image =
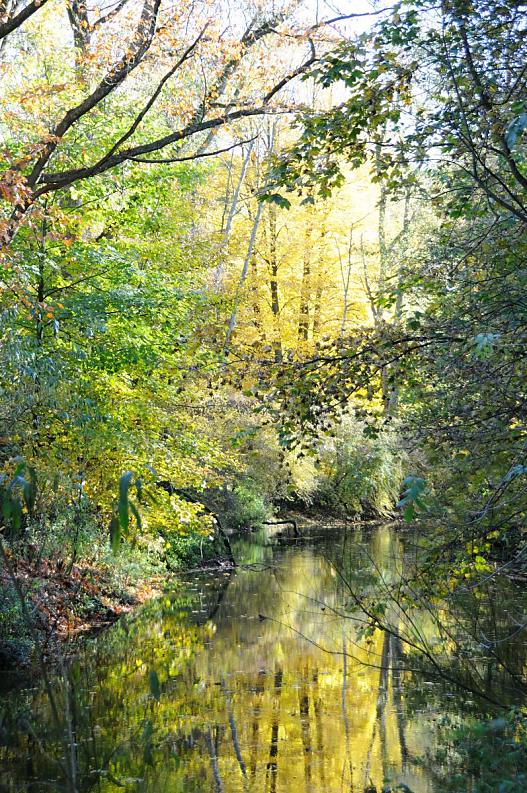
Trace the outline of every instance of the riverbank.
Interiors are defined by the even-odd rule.
[[[69,653],[76,645],[76,639],[96,633],[115,623],[122,615],[130,612],[150,599],[158,596],[169,587],[176,575],[213,569],[232,568],[233,562],[222,553],[197,557],[194,553],[178,559],[178,563],[157,561],[154,565],[141,558],[134,566],[129,562],[124,562],[124,550],[120,557],[125,572],[118,573],[115,564],[81,560],[74,563],[55,558],[26,558],[9,550],[9,562],[24,597],[31,625],[21,611],[20,600],[6,566],[0,567],[0,671],[19,672],[26,676],[36,671],[36,645],[40,647],[39,662],[43,659],[51,664],[61,655]],[[338,516],[322,516],[319,510],[311,509],[304,512],[294,510],[263,524],[276,536],[297,537],[323,523],[326,527],[347,525],[374,524],[382,521],[344,521]]]
[[[115,569],[110,566],[83,562],[65,564],[61,559],[44,558],[26,559],[8,550],[9,565],[18,585],[19,593],[15,589],[11,574],[3,564],[0,568],[0,672],[17,672],[27,677],[38,672],[36,646],[40,648],[38,660],[53,663],[59,656],[69,652],[75,645],[77,638],[97,633],[112,625],[123,615],[132,611],[149,600],[162,594],[177,574],[192,569],[232,567],[231,563],[219,554],[198,567],[190,560],[177,569],[169,565],[158,565],[155,573],[146,566],[143,572],[139,569],[126,576],[117,576]],[[24,599],[28,620],[21,607],[20,594]]]
[[[81,564],[65,565],[59,560],[43,558],[30,561],[10,554],[10,564],[24,598],[32,624],[27,626],[20,604],[20,600],[8,571],[2,568],[0,579],[2,593],[2,634],[0,638],[0,670],[18,670],[30,673],[33,665],[36,641],[41,645],[43,658],[50,661],[57,656],[59,648],[80,635],[96,632],[115,622],[120,616],[161,592],[162,576],[149,577],[129,582],[127,587],[117,586],[110,570]]]

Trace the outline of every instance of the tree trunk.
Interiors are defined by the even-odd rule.
[[[260,220],[262,211],[262,203],[259,202],[254,220],[246,256],[244,260],[242,269],[238,283],[233,308],[227,330],[224,346],[224,354],[228,353],[232,336],[236,322],[237,314],[243,288],[247,275],[250,261],[252,257]]]
[[[237,210],[241,191],[245,178],[254,144],[252,140],[247,149],[247,151],[243,160],[241,169],[223,231],[223,236],[220,251],[220,260],[214,276],[214,287],[216,291],[220,290],[222,283],[226,255],[231,234],[233,221]]]
[[[302,279],[300,293],[300,300],[298,330],[297,334],[299,341],[307,341],[309,329],[309,310],[311,286],[311,270],[312,248],[312,236],[313,226],[311,214],[309,215],[305,230],[304,245],[303,268]]]
[[[267,774],[269,781],[269,789],[270,793],[276,793],[277,785],[279,738],[279,729],[280,699],[282,686],[283,674],[281,667],[279,665],[275,671],[274,682],[273,717],[271,728],[271,737],[269,753],[269,759],[267,765]]]
[[[315,294],[313,312],[312,335],[313,342],[316,342],[318,336],[320,331],[321,321],[321,317],[322,299],[324,287],[323,267],[324,261],[324,249],[323,245],[326,235],[326,229],[324,224],[321,230],[317,260],[317,268]]]
[[[280,310],[278,286],[278,275],[277,240],[276,213],[276,207],[270,204],[269,209],[269,263],[270,277],[269,284],[271,296],[271,309],[273,317],[273,347],[275,362],[281,362],[283,358],[281,339],[280,322]]]
[[[299,700],[299,707],[302,739],[304,760],[304,773],[306,785],[306,791],[310,789],[311,785],[312,771],[312,751],[309,706],[308,670],[306,669],[302,678],[301,685],[298,692]]]
[[[338,251],[343,289],[343,295],[344,301],[340,333],[341,338],[345,334],[348,316],[349,304],[349,292],[351,276],[353,237],[354,226],[352,225],[350,228],[346,259],[344,263],[339,249]]]
[[[256,253],[253,251],[251,259],[251,280],[252,284],[251,289],[251,298],[253,314],[253,323],[258,335],[260,343],[265,345],[266,341],[266,335],[264,326],[262,320],[262,316],[259,299],[259,282],[258,265]]]

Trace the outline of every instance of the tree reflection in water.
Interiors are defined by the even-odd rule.
[[[387,526],[368,531],[328,532],[316,541],[248,547],[251,563],[232,574],[198,575],[173,594],[154,601],[91,643],[51,681],[60,720],[55,721],[44,688],[12,692],[2,700],[0,789],[7,791],[142,791],[150,793],[206,791],[272,793],[361,793],[396,789],[422,793],[439,793],[436,773],[415,761],[433,747],[437,716],[447,714],[454,719],[482,712],[482,704],[450,681],[456,675],[462,684],[510,697],[510,673],[525,664],[525,646],[503,649],[503,663],[497,666],[495,655],[476,651],[464,657],[460,650],[471,631],[479,630],[487,636],[499,635],[504,625],[492,625],[492,609],[480,599],[476,615],[466,602],[402,611],[389,604],[384,617],[392,629],[365,635],[363,617],[349,593],[370,596],[379,584],[389,588],[394,571],[404,562],[401,540]],[[450,673],[446,681],[405,640],[410,636],[424,641]]]

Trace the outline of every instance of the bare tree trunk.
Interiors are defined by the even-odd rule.
[[[318,670],[316,670],[313,675],[314,696],[313,701],[316,729],[316,740],[318,763],[321,790],[326,790],[325,765],[325,756],[324,739],[322,715],[323,704],[320,694],[319,687]]]
[[[68,793],[78,793],[78,745],[76,733],[75,716],[75,700],[70,680],[63,661],[63,657],[60,657],[60,669],[64,692],[64,707],[63,711],[64,715],[65,747],[67,747],[67,751],[64,758],[67,771],[66,781]]]
[[[219,770],[218,760],[215,743],[212,736],[212,731],[209,726],[205,734],[205,739],[209,753],[215,786],[217,793],[223,793],[224,787]]]
[[[371,761],[375,740],[378,730],[381,754],[381,760],[383,768],[383,777],[386,751],[386,730],[385,715],[387,700],[389,673],[390,647],[389,646],[389,634],[385,631],[383,635],[383,644],[381,656],[378,690],[375,719],[364,768],[364,779],[365,789],[368,789],[368,779],[372,788],[370,775]]]
[[[322,246],[321,244],[317,261],[317,271],[315,293],[313,312],[312,337],[314,343],[316,341],[320,331],[321,323],[321,318],[322,298],[324,289],[323,266],[323,259]],[[327,233],[324,227],[321,234],[321,242]]]
[[[341,276],[343,287],[343,293],[344,301],[340,334],[341,338],[345,333],[347,324],[349,305],[349,292],[351,277],[352,260],[353,240],[353,234],[354,228],[353,224],[350,228],[346,260],[344,264],[341,254],[339,245],[337,247],[338,251]]]
[[[218,292],[222,284],[225,263],[233,222],[238,206],[241,191],[245,178],[251,155],[254,145],[254,141],[251,141],[246,152],[233,196],[225,225],[220,251],[220,260],[214,276],[214,288]]]
[[[91,27],[88,14],[87,6],[84,0],[70,0],[67,6],[67,11],[73,35],[74,46],[76,51],[75,58],[78,65],[82,56],[87,50],[90,44],[91,34]]]
[[[307,792],[311,787],[312,769],[312,749],[309,710],[309,696],[307,683],[308,681],[308,671],[306,669],[302,678],[302,682],[298,692],[299,698],[299,708],[304,759],[304,772]]]
[[[262,316],[259,299],[259,281],[257,257],[254,250],[251,259],[251,280],[252,284],[251,289],[251,294],[253,314],[253,323],[259,337],[260,342],[265,345],[266,337],[265,329],[262,320]]]
[[[404,250],[408,241],[410,231],[411,219],[410,215],[411,203],[411,188],[408,186],[405,196],[402,229],[396,241],[397,244],[400,249]],[[402,277],[401,267],[399,271],[398,290],[395,309],[395,317],[398,321],[401,316],[403,304]]]
[[[377,718],[379,726],[380,751],[381,755],[382,771],[383,779],[386,775],[388,754],[387,756],[387,743],[386,714],[388,698],[388,691],[390,671],[390,634],[385,631],[383,639],[383,646],[381,660],[381,667],[379,685],[379,690],[377,704]]]
[[[237,728],[234,716],[230,694],[228,690],[223,677],[222,676],[221,683],[222,689],[225,697],[228,717],[234,750],[243,779],[244,783],[244,789],[248,789],[247,768],[242,756],[239,741]]]
[[[313,220],[312,222],[311,212],[306,223],[304,242],[303,269],[300,295],[300,299],[298,329],[297,333],[299,341],[307,341],[309,329],[309,310],[311,286],[311,271]]]
[[[342,638],[343,648],[342,691],[341,704],[345,735],[346,757],[349,773],[349,779],[350,791],[353,791],[353,766],[351,756],[350,726],[348,712],[348,699],[347,695],[348,689],[347,650],[345,633],[343,628]]]
[[[376,174],[380,187],[380,191],[378,207],[378,232],[379,254],[379,269],[378,286],[380,292],[385,288],[388,265],[388,251],[386,233],[387,192],[384,181],[382,178],[382,146],[385,134],[385,126],[382,133],[382,139],[375,145],[375,166]],[[382,319],[382,308],[379,308],[379,319]]]
[[[405,768],[408,762],[409,753],[406,739],[405,726],[405,715],[403,710],[402,693],[401,673],[400,668],[403,654],[401,641],[398,636],[390,635],[391,647],[392,688],[393,692],[393,703],[396,715],[397,726],[401,757],[402,767]]]
[[[250,778],[253,783],[256,776],[258,755],[258,738],[260,730],[261,702],[259,701],[253,708],[253,718],[251,732],[251,745]],[[260,698],[264,691],[266,674],[266,670],[259,670],[258,675],[258,679],[255,688],[255,692]]]
[[[44,214],[41,225],[41,234],[39,247],[38,268],[38,274],[36,287],[37,299],[37,306],[35,318],[35,334],[36,346],[39,351],[43,344],[44,338],[44,305],[46,289],[46,281],[45,262],[48,227],[47,218],[47,201],[44,205]],[[34,396],[31,408],[31,417],[33,433],[32,440],[33,451],[36,451],[41,444],[40,431],[41,417],[39,413],[41,403],[40,352],[36,352],[38,357],[36,363],[34,385]]]
[[[220,231],[223,236],[225,232],[226,223],[232,204],[230,200],[235,158],[235,153],[234,149],[231,153],[230,161],[227,167],[227,179],[225,187],[225,193],[223,201],[223,207],[220,227]]]
[[[399,391],[398,378],[399,368],[396,364],[391,367],[389,374],[388,391],[389,391],[385,410],[386,415],[393,417],[397,415],[399,399]],[[398,246],[400,250],[404,250],[407,244],[410,232],[411,220],[410,216],[411,196],[410,187],[406,192],[405,198],[402,229],[393,244],[393,247]],[[402,272],[400,268],[399,272],[397,298],[395,306],[395,320],[397,323],[401,319],[403,306]]]
[[[271,309],[273,317],[273,343],[274,357],[276,362],[281,362],[283,357],[281,341],[280,318],[280,310],[278,286],[278,271],[277,242],[276,207],[270,204],[269,209],[269,263],[270,277],[269,284],[271,295]]]
[[[224,345],[224,354],[228,353],[232,336],[236,322],[237,314],[243,288],[247,275],[250,261],[252,257],[260,220],[262,211],[262,203],[259,203],[257,209],[252,228],[247,253],[243,263],[242,269],[238,283],[235,296],[233,309],[230,317]]]
[[[379,322],[378,310],[374,293],[371,286],[368,270],[368,265],[363,235],[361,235],[360,244],[363,272],[363,278],[362,280],[368,299],[373,318],[374,326],[377,327]]]

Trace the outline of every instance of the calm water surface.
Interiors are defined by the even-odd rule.
[[[289,543],[261,535],[237,544],[236,553],[245,563],[233,573],[191,574],[177,591],[150,603],[86,645],[80,654],[50,681],[56,716],[44,686],[12,692],[0,700],[0,791],[81,791],[171,793],[246,793],[379,793],[388,786],[404,783],[412,793],[440,793],[426,763],[415,762],[434,747],[438,719],[481,707],[467,693],[444,681],[400,670],[405,664],[401,642],[379,631],[367,646],[359,632],[361,623],[349,604],[348,580],[365,591],[372,585],[372,565],[387,583],[404,560],[401,540],[388,526],[369,529],[319,530],[317,536]],[[429,615],[420,615],[425,628],[434,639]],[[479,675],[484,666],[484,658],[477,661]]]

